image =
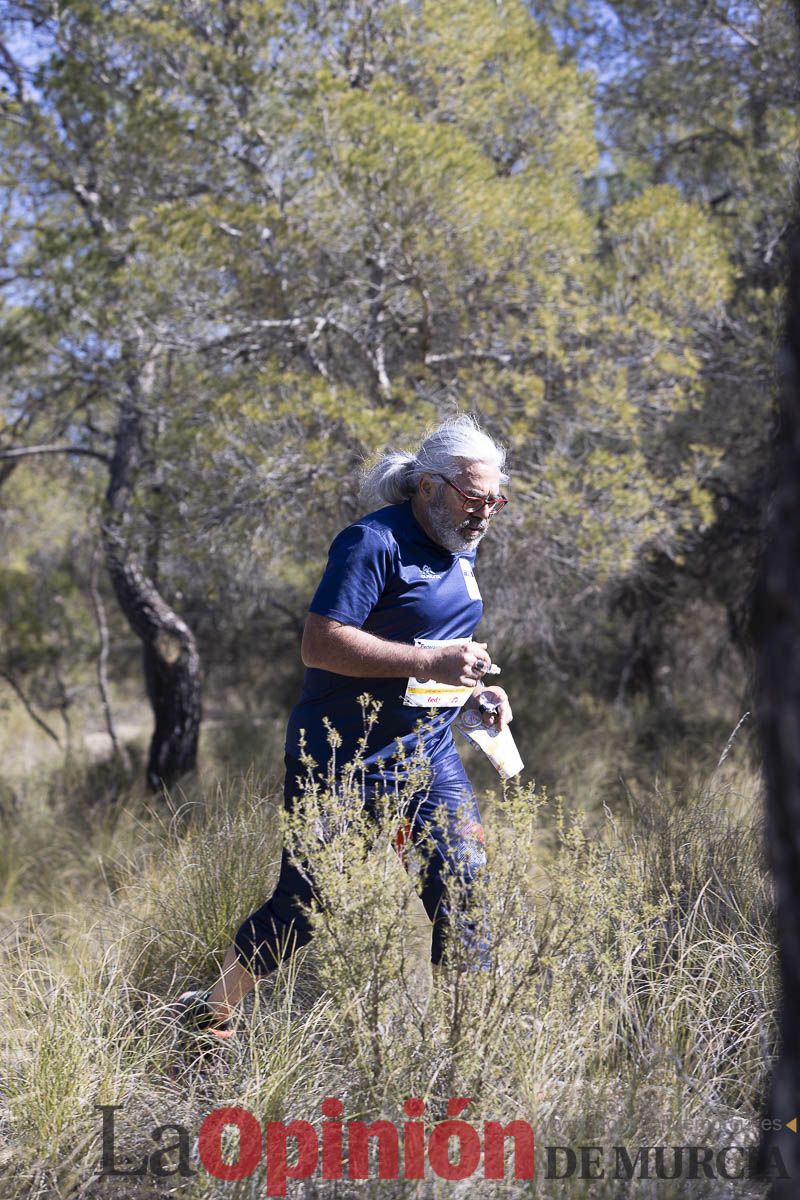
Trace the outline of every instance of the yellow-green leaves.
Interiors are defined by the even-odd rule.
[[[611,288],[619,311],[640,322],[657,336],[663,336],[670,321],[689,324],[697,313],[721,312],[731,289],[731,266],[725,255],[723,246],[707,214],[696,204],[685,201],[674,188],[662,185],[649,188],[633,199],[617,206],[608,213],[605,220],[613,256]]]
[[[596,588],[657,549],[671,557],[712,518],[707,479],[719,468],[726,430],[706,415],[708,389],[723,388],[708,364],[723,317],[741,294],[741,256],[724,230],[732,201],[713,195],[720,145],[749,164],[769,153],[784,161],[796,133],[781,105],[765,117],[766,148],[739,147],[737,98],[721,94],[708,111],[720,128],[700,132],[683,116],[661,130],[659,175],[641,150],[648,128],[631,114],[632,147],[613,145],[606,77],[591,75],[522,0],[355,1],[346,5],[212,0],[199,5],[146,0],[98,12],[80,3],[51,18],[73,57],[42,55],[39,83],[49,99],[34,121],[17,106],[1,130],[9,258],[23,267],[24,283],[5,309],[2,359],[14,409],[35,418],[37,438],[60,431],[106,450],[136,368],[152,364],[135,512],[159,523],[159,544],[181,580],[202,560],[203,592],[223,598],[227,584],[257,594],[264,577],[288,593],[303,586],[338,526],[358,515],[356,472],[364,458],[393,443],[411,447],[445,411],[474,410],[509,448],[511,472],[530,481],[503,519],[519,556],[548,551]],[[708,148],[707,172],[697,189],[672,185],[668,157],[688,144]],[[756,280],[735,342],[748,348],[763,309],[774,309],[777,292],[770,279]],[[657,63],[642,86],[656,87],[672,67]]]

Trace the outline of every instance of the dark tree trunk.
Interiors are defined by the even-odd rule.
[[[772,1194],[778,1200],[789,1200],[800,1195],[800,1135],[786,1128],[785,1123],[800,1115],[800,233],[795,225],[788,243],[789,277],[785,334],[780,358],[781,386],[779,425],[774,449],[772,502],[765,547],[754,601],[753,630],[757,661],[757,704],[767,788],[766,811],[767,841],[775,887],[777,931],[782,989],[779,1058],[773,1074],[767,1115],[783,1125],[765,1136],[761,1162],[774,1182]],[[779,1152],[791,1179],[777,1179],[775,1152]]]
[[[202,671],[196,641],[190,628],[172,609],[143,569],[128,541],[126,525],[134,477],[142,455],[142,416],[139,399],[152,388],[152,364],[149,373],[129,378],[129,398],[121,410],[110,471],[103,535],[106,564],[117,600],[134,633],[142,640],[146,688],[156,721],[147,764],[148,785],[154,790],[170,785],[195,766],[202,711]]]
[[[200,658],[193,633],[182,619],[173,611],[141,569],[135,558],[110,527],[106,526],[104,536],[107,567],[117,599],[132,629],[142,641],[144,673],[148,696],[155,717],[155,726],[150,746],[147,769],[148,784],[154,790],[170,785],[195,766],[202,711],[201,697],[202,677]]]

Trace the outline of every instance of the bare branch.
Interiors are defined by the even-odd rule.
[[[4,671],[0,671],[0,677],[5,680],[15,693],[23,705],[26,711],[33,721],[61,748],[61,741],[58,736],[54,731],[34,710],[32,706],[23,692],[12,676]]]
[[[97,662],[97,679],[106,726],[111,742],[114,755],[127,770],[130,764],[127,753],[119,741],[114,721],[108,684],[107,665],[110,641],[105,608],[99,588],[97,576],[98,564],[98,556],[96,551],[93,556],[89,584],[89,590],[99,636],[99,646]]]
[[[717,10],[714,14],[715,19],[722,25],[727,28],[752,48],[757,49],[760,47],[760,42],[739,25],[730,20],[726,14]]]
[[[520,360],[511,355],[488,351],[458,351],[449,353],[435,354],[427,354],[424,359],[425,365],[435,365],[441,363],[465,361],[485,361],[494,362],[504,366]]]
[[[0,40],[0,57],[7,75],[13,83],[16,93],[16,98],[18,102],[25,103],[26,99],[26,95],[21,67],[9,50],[5,42]]]
[[[307,350],[310,358],[314,366],[322,377],[328,381],[330,378],[330,374],[322,359],[318,356],[314,347],[314,343],[319,339],[327,324],[327,319],[323,317],[318,318],[314,332],[310,336],[307,341]]]
[[[69,454],[90,457],[98,460],[110,466],[110,457],[100,451],[85,447],[79,447],[67,445],[40,445],[34,446],[0,450],[0,460],[12,460],[30,456],[56,454]]]
[[[307,322],[318,320],[316,316],[310,314],[304,318],[302,317],[297,317],[282,319],[264,319],[254,322],[252,327],[268,329],[269,328],[296,328]]]

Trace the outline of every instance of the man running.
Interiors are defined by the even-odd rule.
[[[466,891],[485,862],[482,825],[475,796],[455,747],[451,727],[468,687],[466,706],[475,708],[484,689],[499,706],[496,717],[483,717],[504,727],[513,717],[505,691],[497,685],[485,690],[481,679],[492,665],[485,644],[471,640],[484,610],[473,569],[478,544],[507,499],[501,494],[505,453],[468,415],[446,421],[422,442],[416,453],[387,453],[366,476],[361,496],[373,511],[343,530],[332,542],[325,572],[311,602],[300,650],[306,670],[304,690],[288,721],[284,804],[289,810],[301,791],[300,738],[303,731],[306,751],[324,773],[330,754],[325,717],[341,737],[337,763],[352,761],[365,731],[359,698],[366,690],[382,705],[361,754],[366,796],[403,779],[409,761],[421,750],[429,767],[429,781],[411,805],[412,837],[425,832],[435,845],[426,870],[421,898],[432,924],[431,962],[440,962],[446,934],[457,918],[448,905],[446,879],[452,872]],[[187,1023],[227,1037],[234,1008],[280,960],[310,940],[311,929],[301,906],[313,900],[312,884],[284,850],[278,882],[270,900],[243,921],[226,955],[219,981],[207,992],[187,992],[177,1000],[178,1013]],[[432,690],[436,699],[435,715],[419,729]],[[436,822],[443,808],[448,813],[446,830]],[[486,966],[487,947],[478,950]]]

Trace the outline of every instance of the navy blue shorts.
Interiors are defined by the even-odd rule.
[[[432,780],[427,788],[413,797],[407,810],[414,840],[424,833],[431,850],[420,896],[432,925],[431,962],[439,963],[450,926],[459,925],[459,935],[476,947],[481,966],[488,966],[488,934],[454,912],[448,902],[446,880],[452,875],[460,881],[459,894],[468,899],[470,885],[486,862],[483,828],[475,794],[454,746],[451,753],[432,763]],[[270,899],[243,921],[234,938],[239,961],[256,976],[266,976],[284,959],[311,939],[311,928],[302,907],[315,899],[310,879],[313,870],[297,868],[284,849],[278,882]],[[290,811],[300,792],[299,782],[306,774],[298,759],[285,755],[284,807]],[[436,818],[441,808],[448,813],[446,831]]]

